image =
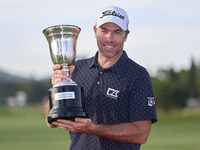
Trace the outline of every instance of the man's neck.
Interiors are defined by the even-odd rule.
[[[121,52],[114,56],[115,57],[108,58],[104,56],[99,52],[98,53],[98,63],[101,67],[103,69],[108,68],[115,64],[119,59],[122,55],[123,53],[123,51],[121,51]]]

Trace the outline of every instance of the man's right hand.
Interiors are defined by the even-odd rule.
[[[62,65],[61,64],[57,64],[52,67],[52,68],[54,72],[53,73],[52,80],[51,81],[53,85],[54,85],[59,82],[66,82],[67,72],[63,71],[62,69]],[[72,72],[74,71],[75,67],[74,65],[71,65],[67,68],[69,68],[70,72],[69,78],[71,78]]]

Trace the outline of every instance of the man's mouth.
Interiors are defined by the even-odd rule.
[[[105,47],[111,49],[109,48],[114,48],[114,46],[105,45]]]

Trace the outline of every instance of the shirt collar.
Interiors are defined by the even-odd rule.
[[[98,50],[95,55],[92,59],[91,63],[89,64],[89,68],[95,67],[96,65],[96,67],[99,66],[98,63]]]
[[[118,73],[123,73],[121,68],[126,66],[128,59],[129,59],[125,51],[123,51],[123,53],[119,60],[113,65],[110,67],[103,70],[112,70]],[[94,57],[93,57],[91,62],[89,66],[89,68],[96,67],[100,67],[98,63],[98,53],[97,51]]]

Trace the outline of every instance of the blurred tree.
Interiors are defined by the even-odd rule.
[[[2,78],[0,78],[0,94],[1,98],[3,96],[12,95],[10,96],[14,95],[18,86],[19,85],[15,82],[10,82],[6,81],[4,77]]]
[[[200,61],[199,64],[197,67],[197,74],[195,82],[196,84],[195,83],[196,87],[196,91],[198,93],[196,93],[198,98],[199,96],[200,98]]]
[[[189,75],[188,80],[189,78],[189,84],[188,89],[189,87],[188,91],[189,89],[189,96],[192,97],[197,97],[197,95],[196,82],[195,82],[197,75],[197,65],[196,67],[193,57],[191,60],[191,66],[189,71]]]
[[[50,79],[43,79],[45,80],[36,81],[24,82],[20,84],[19,88],[20,88],[26,92],[28,96],[28,102],[33,103],[35,103],[42,102],[43,96],[44,98],[47,94],[48,96],[48,90],[52,87]]]
[[[152,78],[152,83],[154,88],[154,92],[157,106],[160,108],[164,109],[167,111],[171,109],[172,108],[180,108],[185,107],[185,103],[188,98],[191,97],[199,97],[200,95],[200,65],[198,68],[195,64],[195,63],[194,59],[191,59],[191,66],[189,70],[182,70],[176,73],[172,68],[168,70],[159,70],[159,75],[163,76],[162,77]]]
[[[177,74],[172,67],[169,72],[169,77],[172,81],[176,81],[177,79]]]

